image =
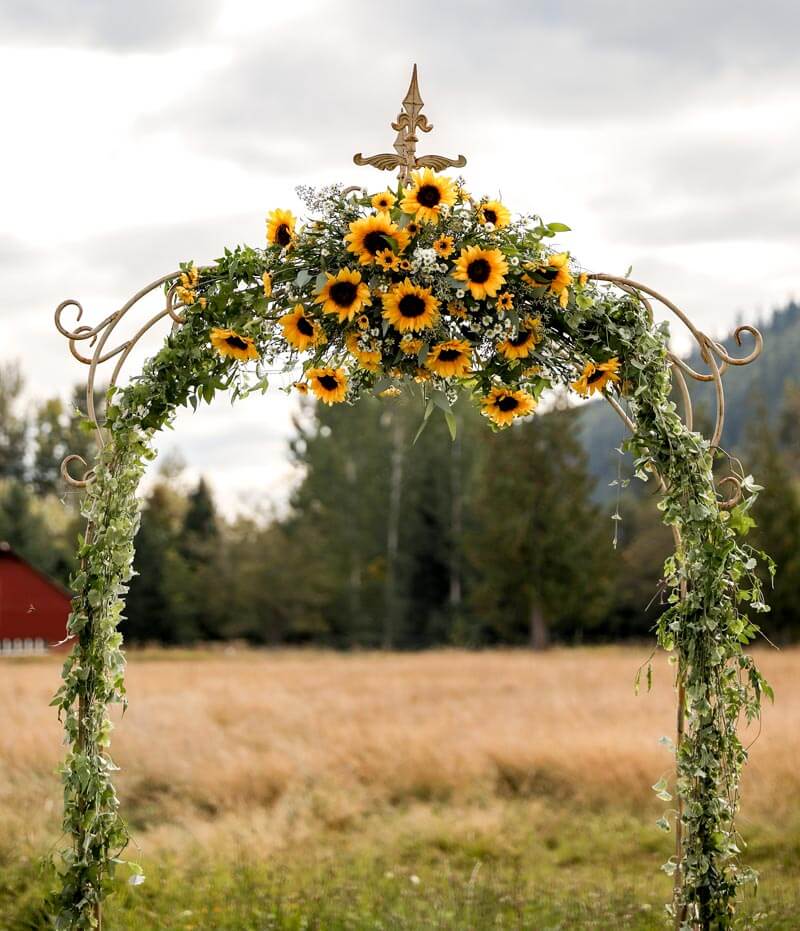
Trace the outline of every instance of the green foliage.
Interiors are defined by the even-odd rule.
[[[536,354],[536,375],[495,354],[495,341],[501,334],[492,320],[463,324],[473,334],[478,373],[470,388],[482,394],[493,384],[526,381],[535,393],[547,384],[569,385],[589,361],[620,359],[626,405],[636,428],[628,443],[639,478],[664,480],[660,505],[664,523],[675,532],[676,552],[665,565],[666,609],[658,621],[658,642],[675,655],[685,731],[677,749],[677,785],[683,841],[680,862],[668,861],[667,870],[680,869],[682,881],[672,907],[683,920],[710,928],[730,928],[736,890],[753,875],[740,867],[734,821],[740,774],[746,755],[735,730],[740,716],[756,717],[765,684],[743,648],[759,630],[748,614],[766,610],[758,570],[759,554],[739,537],[715,491],[712,452],[706,440],[685,428],[671,398],[666,329],[652,326],[646,308],[632,296],[592,285],[581,288],[580,296],[552,293],[536,279],[524,285],[516,279],[518,304],[541,320],[545,337]],[[110,396],[107,423],[110,440],[101,453],[83,510],[90,527],[80,547],[81,568],[71,583],[76,594],[69,626],[79,642],[64,667],[64,682],[55,700],[64,721],[70,748],[63,770],[65,805],[64,828],[73,844],[65,854],[58,923],[61,928],[91,928],[127,837],[110,776],[108,704],[124,700],[123,663],[118,630],[133,559],[133,538],[139,521],[135,495],[156,432],[169,423],[177,407],[212,400],[217,390],[230,389],[234,398],[264,385],[266,363],[274,363],[286,348],[275,325],[277,311],[264,300],[260,275],[270,272],[280,300],[309,300],[330,255],[340,255],[348,220],[359,213],[354,199],[334,205],[291,254],[273,246],[263,252],[244,247],[228,252],[210,269],[184,269],[187,284],[196,279],[184,322],[127,388]],[[493,241],[536,275],[547,257],[539,242],[547,231],[537,220],[518,222]],[[253,382],[240,364],[211,350],[210,339],[213,327],[232,327],[253,341],[261,356]],[[343,573],[363,569],[364,554],[348,550],[346,526],[335,529],[330,544],[341,549]],[[389,494],[402,481],[405,434],[399,426],[393,434]],[[357,472],[341,447],[331,460],[356,491],[375,477]],[[389,618],[396,618],[394,568],[388,561],[383,592]],[[326,320],[326,360],[341,350],[343,329]],[[351,380],[350,397],[375,388],[376,374],[361,369]],[[448,277],[424,271],[441,293],[454,287]],[[744,480],[745,509],[754,503],[757,486]],[[418,567],[424,579],[439,553],[427,553]],[[468,237],[485,236],[465,222],[452,230]],[[527,595],[552,609],[553,596],[543,591]],[[421,386],[428,409],[438,396]],[[435,499],[438,475],[429,477],[430,496]],[[457,385],[445,384],[448,408]],[[209,527],[207,506],[197,526]],[[365,610],[354,594],[353,610]],[[402,380],[412,381],[415,364]],[[461,327],[456,316],[446,325]],[[395,630],[384,636],[392,644]]]

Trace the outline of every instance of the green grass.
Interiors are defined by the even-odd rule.
[[[152,929],[214,929],[221,931],[355,931],[359,929],[452,929],[627,929],[638,930],[664,928],[663,903],[669,896],[670,881],[658,868],[670,853],[671,838],[654,829],[653,818],[622,810],[579,811],[537,802],[510,801],[481,821],[480,814],[440,806],[393,809],[364,818],[353,830],[321,832],[313,841],[288,845],[270,858],[251,847],[237,849],[235,839],[227,837],[216,850],[189,846],[156,859],[142,861],[148,880],[136,888],[120,880],[118,890],[107,903],[105,927],[112,931],[148,931]],[[749,892],[739,910],[745,927],[756,913],[762,913],[759,928],[793,930],[800,926],[800,824],[749,824],[747,860],[766,876],[757,897]],[[7,931],[50,928],[42,902],[51,878],[40,874],[33,859],[20,862],[19,850],[8,844],[0,854],[0,928]]]

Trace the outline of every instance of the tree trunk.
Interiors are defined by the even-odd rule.
[[[546,649],[549,644],[549,632],[548,625],[543,612],[539,603],[536,599],[531,600],[529,619],[529,642],[532,650],[539,651]]]
[[[404,445],[403,425],[399,411],[395,410],[392,416],[391,464],[386,546],[386,567],[384,597],[384,613],[383,648],[389,650],[394,647],[397,627],[397,566],[399,546],[399,531],[404,459]]]
[[[462,451],[460,423],[455,439],[452,443],[450,461],[451,470],[450,547],[448,603],[452,614],[457,615],[461,607],[463,593],[461,571],[461,552],[463,529]]]

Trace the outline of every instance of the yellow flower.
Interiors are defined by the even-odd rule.
[[[455,301],[448,302],[447,309],[448,313],[455,318],[460,319],[467,319],[467,311],[465,306],[459,302]]]
[[[392,271],[399,269],[401,260],[400,257],[388,249],[384,249],[375,256],[375,261],[383,270]]]
[[[424,330],[434,325],[438,318],[439,300],[432,296],[430,290],[413,284],[406,277],[403,283],[395,285],[383,298],[383,316],[400,332]]]
[[[196,299],[196,292],[181,285],[176,287],[175,292],[177,299],[184,305],[190,305],[195,303]]]
[[[499,249],[484,249],[478,246],[470,246],[461,250],[461,255],[456,261],[452,275],[455,279],[467,282],[473,298],[477,300],[494,297],[505,282],[505,275],[508,270],[508,265]]]
[[[276,209],[269,214],[267,218],[267,240],[270,245],[279,245],[282,249],[288,246],[293,242],[295,235],[295,219],[291,211],[279,209]]]
[[[508,337],[498,344],[497,349],[504,357],[510,360],[528,358],[541,339],[541,321],[537,317],[520,325],[518,333],[515,337]]]
[[[359,337],[357,333],[353,332],[347,335],[346,344],[348,350],[358,362],[360,367],[371,372],[380,372],[382,363],[380,350],[375,348],[363,349],[359,345]]]
[[[471,346],[467,340],[447,340],[432,347],[425,361],[428,368],[434,373],[443,377],[463,377],[468,373],[471,363]]]
[[[343,402],[346,398],[347,386],[347,378],[342,368],[323,367],[312,369],[306,372],[306,376],[310,383],[311,390],[324,403],[330,405]]]
[[[211,344],[222,357],[231,357],[243,361],[259,358],[259,353],[252,338],[239,335],[234,330],[223,328],[212,328],[210,336]]]
[[[505,388],[495,387],[481,400],[482,412],[498,426],[506,426],[513,422],[517,417],[525,416],[534,410],[537,402],[533,396],[521,390],[512,390]]]
[[[199,281],[199,270],[192,264],[186,272],[181,272],[180,277],[181,285],[186,289],[190,290],[196,287]]]
[[[383,398],[392,398],[400,396],[402,392],[400,388],[396,386],[390,386],[378,394],[378,397]]]
[[[359,329],[364,330],[369,329],[370,325],[369,317],[365,314],[361,314],[356,322]]]
[[[306,315],[305,309],[301,304],[297,304],[292,311],[280,317],[278,321],[282,327],[284,337],[290,345],[301,351],[304,351],[319,343],[320,329],[317,323]]]
[[[390,211],[396,200],[395,196],[389,191],[385,191],[373,196],[371,200],[372,207],[378,211],[385,212]]]
[[[500,229],[509,225],[511,217],[510,211],[500,202],[495,200],[490,200],[479,205],[478,210],[478,218],[480,223],[485,224],[489,223],[493,224],[495,228]]]
[[[569,287],[572,283],[573,279],[568,266],[569,253],[558,253],[550,256],[545,266],[538,266],[534,268],[534,276],[531,280],[529,275],[526,280],[535,285],[547,284],[547,292],[557,297],[561,308],[566,307],[569,299]]]
[[[588,273],[580,273],[578,281],[580,288],[584,288],[588,281]]]
[[[422,348],[423,344],[423,340],[409,336],[402,337],[400,344],[400,349],[403,354],[408,355],[417,355]]]
[[[349,227],[350,231],[345,237],[348,251],[358,256],[360,264],[365,265],[373,263],[378,253],[391,248],[393,239],[398,243],[398,248],[404,238],[397,227],[385,212],[372,216],[366,217],[352,222]]]
[[[414,381],[418,383],[422,383],[430,381],[432,377],[431,373],[427,370],[423,368],[417,368],[414,373]]]
[[[618,383],[621,379],[618,373],[620,365],[618,358],[614,357],[602,363],[587,362],[579,379],[572,383],[571,387],[582,396],[587,397],[596,392],[602,392],[608,384]]]
[[[292,382],[292,387],[300,393],[304,395],[308,394],[309,387],[306,382],[298,381]]]
[[[406,192],[405,196],[400,205],[403,212],[414,215],[419,222],[426,223],[438,223],[439,218],[442,207],[450,207],[455,203],[456,195],[454,184],[449,178],[435,175],[431,168],[426,168],[421,172],[414,172],[412,176],[412,186]]]
[[[408,233],[410,237],[416,236],[420,231],[420,225],[416,222],[412,220],[402,228]]]
[[[368,286],[362,281],[360,272],[348,269],[341,269],[336,276],[326,272],[327,281],[315,299],[315,303],[323,303],[323,313],[337,313],[339,322],[350,321],[366,306],[371,304],[370,292]]]
[[[272,293],[272,280],[271,276],[268,272],[264,272],[262,276],[262,280],[264,296],[267,298],[271,297]]]
[[[497,296],[496,305],[499,309],[508,310],[512,309],[514,304],[512,293],[506,291]]]
[[[198,301],[199,306],[204,310],[207,306],[207,298],[205,297],[200,297]]]
[[[411,266],[409,259],[402,259],[400,263],[400,269],[404,271],[410,270]]]
[[[446,258],[450,256],[454,250],[454,242],[453,237],[446,235],[442,235],[433,242],[433,247],[437,254],[443,258]]]

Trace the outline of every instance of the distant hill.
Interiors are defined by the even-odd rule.
[[[745,439],[748,421],[758,412],[766,409],[772,418],[779,416],[786,383],[800,383],[800,305],[792,302],[775,313],[767,325],[758,325],[764,339],[764,351],[760,358],[748,366],[730,367],[722,378],[725,389],[726,413],[722,446],[730,452],[740,451]],[[627,433],[618,416],[605,402],[599,400],[585,404],[581,419],[582,440],[589,456],[589,468],[598,481],[597,498],[606,498],[609,492],[608,483],[617,476],[619,454],[615,451]],[[695,424],[705,432],[712,423],[715,400],[713,386],[689,380],[695,411]],[[752,341],[747,334],[743,334],[743,346],[738,348],[732,335],[723,341],[733,356],[746,354],[752,349]],[[688,364],[697,371],[706,372],[707,368],[697,352],[687,358]]]

